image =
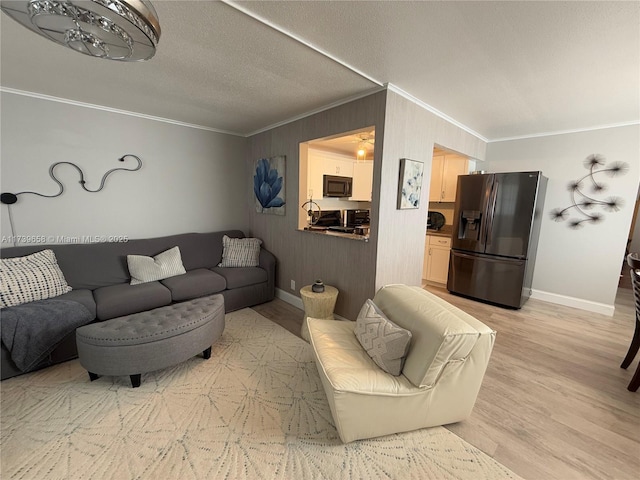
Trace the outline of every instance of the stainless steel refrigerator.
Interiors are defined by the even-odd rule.
[[[531,294],[531,285],[547,181],[541,172],[524,172],[466,175],[458,176],[451,253],[447,289],[453,293],[510,308],[520,308]]]

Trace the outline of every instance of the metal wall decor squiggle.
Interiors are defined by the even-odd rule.
[[[80,186],[86,191],[92,193],[96,193],[100,191],[104,188],[107,177],[115,171],[138,171],[142,166],[142,161],[138,156],[131,154],[125,154],[117,160],[124,162],[126,157],[133,157],[137,162],[136,168],[125,168],[121,167],[112,169],[106,172],[102,177],[99,188],[92,190],[86,187],[86,182],[82,169],[74,163],[66,161],[57,162],[51,165],[49,169],[49,174],[53,181],[57,183],[60,189],[58,193],[52,195],[48,195],[32,191],[24,191],[16,193],[2,193],[0,196],[0,202],[9,205],[16,203],[19,195],[27,194],[31,194],[46,198],[54,198],[60,196],[64,191],[64,184],[55,176],[54,171],[57,166],[63,164],[67,164],[73,166],[78,172],[80,176]]]
[[[609,196],[604,199],[596,198],[592,195],[602,194],[608,187],[596,178],[602,174],[612,177],[626,174],[629,168],[628,164],[621,162],[612,162],[607,166],[604,155],[596,154],[587,156],[583,163],[590,172],[568,185],[572,204],[564,209],[556,208],[550,212],[551,218],[557,222],[569,220],[568,226],[573,229],[581,228],[584,223],[600,223],[603,219],[603,213],[593,210],[599,207],[606,212],[614,212],[619,211],[623,204],[623,199],[616,196]],[[568,218],[571,210],[578,217]],[[590,188],[590,196],[585,193]]]

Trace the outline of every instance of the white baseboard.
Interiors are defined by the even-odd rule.
[[[615,306],[557,294],[538,290],[532,290],[531,298],[543,301],[588,311],[605,315],[610,317],[614,315]],[[281,289],[277,288],[275,290],[276,297],[304,311],[304,307],[301,298],[291,294]],[[334,317],[339,320],[349,321],[350,320],[334,313]]]
[[[275,291],[275,296],[280,299],[304,311],[304,307],[301,298],[291,294],[282,289],[276,288]],[[349,321],[349,320],[339,315],[334,313],[334,318],[338,320]]]
[[[567,306],[584,310],[609,316],[610,317],[614,315],[615,308],[614,305],[610,305],[557,294],[538,290],[532,290],[531,298],[551,303]]]
[[[304,311],[303,304],[301,298],[291,294],[281,289],[277,288],[275,290],[275,296],[280,299]]]

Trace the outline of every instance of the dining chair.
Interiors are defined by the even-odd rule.
[[[626,369],[631,363],[640,349],[640,259],[636,253],[631,253],[627,255],[627,262],[630,267],[630,272],[634,297],[635,309],[635,331],[628,351],[620,367]],[[640,386],[640,361],[631,381],[627,387],[629,391],[636,392]]]

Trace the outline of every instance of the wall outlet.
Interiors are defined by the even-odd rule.
[[[292,278],[290,286],[291,290],[295,291],[296,289],[295,279],[294,281]]]

